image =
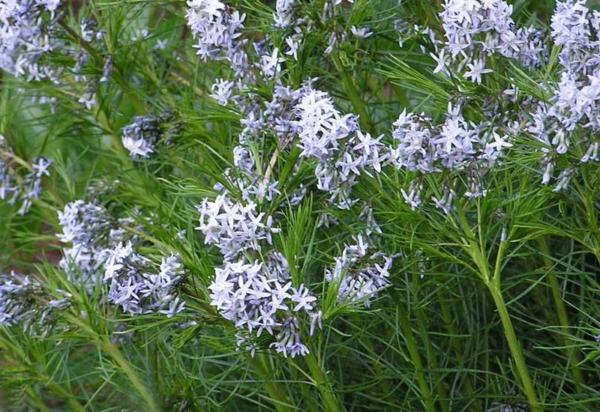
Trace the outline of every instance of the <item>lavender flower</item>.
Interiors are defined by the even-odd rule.
[[[289,30],[293,32],[284,38],[287,48],[284,52],[285,55],[290,56],[295,60],[298,60],[298,54],[300,46],[304,37],[304,33],[309,32],[312,28],[312,22],[310,18],[306,16],[298,16],[298,4],[297,0],[277,0],[276,5],[276,11],[274,14],[274,27],[278,29]]]
[[[289,273],[287,269],[287,263],[281,254],[276,260],[271,259],[265,264],[258,261],[250,262],[243,259],[233,262],[225,261],[223,267],[216,269],[215,279],[209,288],[211,292],[211,304],[217,308],[223,317],[233,322],[237,328],[244,329],[258,337],[264,332],[274,336],[276,341],[272,345],[276,351],[292,357],[308,354],[308,348],[301,342],[297,314],[304,313],[310,316],[316,316],[316,298],[302,285],[298,288],[294,288],[289,280]]]
[[[73,243],[87,246],[92,245],[107,234],[111,224],[110,218],[105,208],[99,205],[92,203],[86,203],[82,200],[77,200],[66,205],[63,211],[58,213],[59,222],[64,232],[57,237],[64,243],[72,242]]]
[[[171,317],[180,312],[184,309],[184,303],[177,294],[176,289],[178,285],[182,280],[184,274],[183,267],[178,256],[173,255],[163,258],[158,271],[152,261],[134,251],[132,243],[118,244],[112,249],[107,251],[107,257],[104,274],[104,280],[109,286],[108,300],[120,306],[124,312],[131,314],[161,313]]]
[[[41,196],[42,188],[42,180],[44,176],[49,176],[49,169],[53,161],[43,157],[38,157],[33,160],[31,167],[31,171],[24,176],[20,176],[22,180],[18,180],[19,172],[12,167],[11,161],[14,156],[4,137],[0,134],[0,149],[4,154],[0,153],[0,200],[6,200],[10,205],[20,204],[18,212],[20,215],[24,215],[30,210],[34,200]]]
[[[56,19],[55,12],[60,4],[59,0],[34,1],[30,0],[11,0],[0,3],[0,68],[15,76],[24,78],[28,81],[48,79],[57,80],[54,71],[49,65],[44,63],[43,59],[47,54],[60,46],[59,42],[52,33],[55,29]]]
[[[281,64],[286,60],[279,56],[279,49],[275,47],[271,53],[265,53],[260,56],[260,63],[257,65],[265,80],[272,80],[276,79],[280,76],[281,72]]]
[[[368,27],[364,27],[358,28],[356,26],[352,26],[351,28],[351,32],[355,37],[365,39],[373,35],[373,34]]]
[[[361,132],[358,125],[357,117],[351,114],[343,115],[334,107],[332,99],[328,94],[306,86],[298,103],[295,108],[297,120],[293,122],[293,127],[297,131],[300,141],[298,145],[302,150],[302,156],[315,158],[318,162],[315,171],[317,178],[317,188],[330,193],[330,202],[344,209],[350,208],[356,201],[350,198],[351,189],[355,185],[357,177],[363,172],[367,174],[378,173],[388,158],[388,153],[381,141],[382,137],[374,138],[369,134]]]
[[[234,82],[222,79],[218,79],[212,86],[212,92],[211,97],[213,97],[219,104],[224,106],[227,105],[232,96],[233,90],[235,85]]]
[[[9,275],[4,275],[0,276],[0,325],[14,325],[24,321],[29,320],[35,317],[35,296],[41,294],[41,288],[38,282],[29,276],[23,276],[13,272]]]
[[[419,171],[423,173],[428,173],[438,171],[434,164],[437,159],[436,151],[431,128],[431,119],[422,114],[418,115],[411,113],[407,113],[405,109],[400,115],[394,124],[393,137],[398,143],[397,147],[391,151],[392,160],[397,167],[405,168],[410,171]]]
[[[20,192],[22,203],[18,213],[22,215],[26,214],[30,209],[34,200],[39,198],[41,196],[42,186],[42,180],[43,176],[49,176],[49,172],[48,168],[52,165],[52,161],[43,157],[37,157],[32,164],[32,171],[25,176],[24,182]]]
[[[274,13],[275,27],[278,28],[285,29],[291,26],[293,23],[295,15],[296,0],[276,0],[276,12]]]
[[[359,235],[355,240],[355,244],[345,246],[341,256],[335,258],[335,266],[325,272],[325,280],[335,284],[338,289],[338,302],[354,304],[361,303],[366,307],[370,307],[370,299],[376,296],[381,290],[389,285],[389,271],[392,265],[392,257],[385,256],[381,251],[368,255],[369,244],[363,236]]]
[[[283,255],[271,247],[273,233],[280,232],[273,224],[271,216],[258,212],[256,204],[249,198],[245,198],[246,204],[231,200],[229,192],[222,188],[223,192],[213,201],[205,199],[198,209],[200,216],[199,230],[204,234],[205,243],[217,246],[223,255],[224,261],[221,267],[216,268],[215,277],[209,288],[211,292],[211,303],[225,319],[232,321],[239,330],[237,335],[238,348],[244,347],[253,355],[257,348],[253,340],[265,332],[275,339],[271,346],[278,352],[293,357],[308,354],[308,348],[301,342],[299,314],[310,319],[312,335],[320,319],[319,312],[316,308],[316,299],[303,284],[294,288],[290,279],[289,264]],[[238,146],[234,151],[235,162],[241,173],[248,178],[254,175],[256,166],[251,154],[244,146]],[[254,198],[263,199],[261,193],[255,193]],[[260,255],[265,258],[259,259],[250,257]]]
[[[64,211],[59,212],[59,220],[64,233],[58,235],[60,240],[71,245],[63,250],[63,258],[60,263],[71,281],[84,287],[90,292],[98,283],[104,283],[109,286],[108,300],[130,314],[162,313],[170,317],[183,310],[184,304],[176,291],[184,276],[184,269],[179,257],[175,255],[163,257],[160,265],[138,253],[133,247],[138,238],[127,235],[122,226],[134,223],[131,218],[112,219],[103,206],[79,200],[66,205]]]
[[[70,304],[70,295],[64,291],[58,290],[64,297],[57,299],[52,297],[45,292],[41,282],[35,277],[21,275],[13,272],[9,275],[0,275],[0,326],[20,326],[31,333],[40,331],[45,335],[53,325],[55,312],[67,308]]]
[[[403,112],[394,124],[393,136],[398,145],[390,151],[390,160],[396,167],[418,172],[422,175],[444,171],[466,174],[467,187],[464,193],[465,197],[474,198],[485,196],[484,177],[497,163],[506,149],[512,146],[507,137],[500,134],[495,122],[491,120],[482,122],[478,124],[468,121],[463,117],[460,106],[449,105],[445,121],[439,125],[433,125],[431,119],[426,116]],[[403,197],[413,210],[421,206],[422,182],[413,181],[407,191],[402,190]],[[452,209],[451,202],[456,195],[452,183],[445,182],[444,194],[439,198],[433,197],[436,206],[448,214]]]
[[[272,243],[271,233],[275,233],[279,230],[273,227],[272,218],[256,211],[256,205],[252,203],[245,205],[232,201],[227,194],[221,194],[213,201],[205,199],[198,209],[200,216],[200,224],[198,228],[205,235],[205,243],[216,245],[227,260],[234,259],[246,250],[253,250],[260,251],[261,246],[259,242],[265,240],[268,244]]]
[[[122,141],[124,146],[131,154],[133,159],[148,158],[154,151],[155,145],[159,139],[162,132],[161,123],[160,119],[155,116],[135,116],[134,122],[124,127],[122,133]]]
[[[548,51],[543,42],[542,32],[533,28],[517,28],[511,17],[513,7],[502,0],[479,1],[471,0],[447,0],[444,4],[444,8],[440,15],[445,36],[445,41],[440,43],[432,32],[430,37],[436,50],[432,55],[437,62],[436,72],[450,74],[450,67],[477,83],[482,83],[483,75],[492,71],[487,66],[488,58],[494,54],[517,60],[527,67],[537,67],[545,61]]]
[[[244,42],[239,39],[245,17],[224,4],[218,0],[189,0],[188,4],[187,17],[188,24],[194,36],[199,41],[196,45],[197,52],[204,60],[226,58],[237,76],[242,77],[247,74],[248,66],[248,58],[243,48]]]
[[[597,67],[600,57],[597,46],[599,39],[597,32],[600,25],[600,13],[588,10],[582,1],[567,0],[557,3],[551,26],[554,43],[561,48],[559,55],[560,81],[557,87],[548,91],[553,95],[549,102],[539,102],[536,110],[532,115],[527,129],[542,145],[541,149],[542,157],[541,162],[543,172],[542,183],[547,184],[552,180],[557,160],[567,154],[573,147],[582,148],[584,154],[580,156],[580,162],[585,163],[598,160],[598,142],[596,135],[600,128],[600,72]],[[554,191],[560,191],[566,189],[571,178],[575,172],[575,165],[571,164],[568,168],[560,171]]]
[[[121,139],[125,147],[130,153],[132,158],[136,160],[145,159],[151,156],[156,150],[156,146],[161,139],[168,142],[168,138],[180,131],[180,124],[173,122],[175,117],[173,112],[167,108],[161,115],[157,116],[152,115],[144,116],[136,116],[133,122],[123,128],[123,134]],[[165,126],[168,122],[172,122],[170,127]]]
[[[106,259],[106,248],[110,244],[111,236],[112,220],[104,207],[94,203],[86,203],[82,200],[77,200],[66,205],[63,211],[58,213],[59,221],[63,231],[58,237],[63,243],[71,243],[69,247],[63,248],[63,256],[59,264],[70,280],[76,284],[84,285],[90,291],[99,281],[99,272]]]

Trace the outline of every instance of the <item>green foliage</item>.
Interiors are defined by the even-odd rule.
[[[328,194],[312,190],[298,207],[284,207],[279,219],[282,230],[273,240],[288,260],[294,285],[305,284],[319,297],[324,328],[307,342],[311,355],[290,359],[265,350],[254,356],[236,351],[235,328],[211,306],[208,287],[222,258],[199,234],[196,205],[215,196],[214,183],[228,184],[223,171],[233,165],[232,150],[241,131],[239,108],[219,105],[210,96],[212,83],[226,71],[219,62],[203,62],[196,54],[186,21],[184,1],[114,1],[64,2],[65,44],[85,47],[91,57],[82,70],[90,76],[102,76],[104,57],[110,55],[115,67],[110,81],[96,88],[97,104],[89,111],[76,102],[85,90],[69,73],[70,88],[56,87],[49,81],[27,83],[5,75],[0,79],[0,131],[24,165],[40,154],[55,160],[49,177],[45,178],[42,195],[27,215],[19,216],[17,208],[0,201],[0,272],[29,273],[41,280],[47,293],[59,299],[61,290],[71,295],[71,306],[58,314],[50,330],[0,326],[0,408],[8,410],[232,410],[311,410],[469,411],[500,410],[500,405],[527,405],[529,392],[521,368],[525,368],[540,404],[549,410],[592,411],[600,409],[599,342],[600,324],[598,271],[600,267],[599,174],[597,164],[585,165],[568,193],[556,193],[541,184],[533,139],[519,135],[501,167],[493,173],[487,197],[474,201],[458,200],[456,214],[449,218],[429,204],[413,212],[400,195],[412,178],[411,173],[387,167],[377,176],[362,175],[353,193],[371,206],[382,231],[382,251],[399,255],[392,270],[391,285],[367,308],[337,302],[337,284],[323,281],[324,271],[364,227],[357,208],[343,213],[326,205]],[[427,112],[434,119],[442,118],[449,100],[460,93],[471,98],[469,115],[475,120],[483,116],[477,105],[500,95],[507,85],[506,70],[523,93],[548,100],[539,83],[557,81],[553,65],[534,72],[515,66],[496,71],[486,84],[458,83],[431,73],[435,63],[410,39],[400,48],[393,23],[397,17],[439,30],[440,2],[357,0],[352,8],[344,6],[334,20],[319,22],[323,1],[305,1],[300,7],[318,23],[304,41],[297,60],[286,61],[285,83],[297,88],[310,77],[331,94],[342,112],[359,114],[362,128],[389,141],[393,123],[401,111]],[[97,285],[92,292],[69,281],[56,265],[61,255],[57,212],[74,199],[99,198],[116,216],[138,210],[145,255],[158,259],[169,252],[181,255],[188,276],[182,288],[187,310],[171,318],[161,315],[127,316],[106,301],[104,285]],[[270,204],[259,205],[262,211],[275,212],[303,184],[314,183],[313,164],[295,149],[279,152],[274,135],[252,148],[265,169],[271,162],[281,195]],[[159,114],[168,109],[174,111],[179,130],[149,161],[133,162],[121,142],[121,130],[137,115]],[[246,31],[259,39],[272,30],[272,2],[234,1],[231,5],[246,13]],[[337,27],[368,26],[378,35],[367,41],[349,37],[330,55],[323,54],[330,31]],[[516,21],[546,25],[553,8],[544,1],[520,1],[515,4]],[[98,47],[82,42],[77,27],[82,16],[91,16],[106,33]],[[429,175],[423,198],[442,192],[442,177]],[[328,228],[317,225],[323,211],[339,218],[340,224]],[[55,64],[73,67],[75,56],[56,54]],[[263,84],[254,92],[269,98],[273,85]],[[36,103],[33,96],[56,98],[52,105]],[[271,33],[281,49],[285,48],[280,33]],[[165,39],[165,49],[154,47]],[[146,27],[150,35],[138,35]],[[152,214],[151,223],[141,217]]]

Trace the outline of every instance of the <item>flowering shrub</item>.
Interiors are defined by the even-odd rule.
[[[507,2],[503,0],[445,0],[441,2],[370,0],[342,0],[253,2],[209,0],[154,2],[0,0],[0,409],[253,410],[389,410],[442,411],[595,410],[600,402],[600,324],[598,271],[600,267],[600,155],[600,12],[581,0]]]

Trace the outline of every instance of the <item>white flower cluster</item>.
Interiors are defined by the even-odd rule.
[[[559,58],[561,69],[561,79],[549,115],[556,118],[564,130],[571,133],[578,125],[596,131],[600,129],[600,75],[599,65],[600,61],[600,38],[597,33],[600,28],[600,12],[589,10],[584,6],[585,2],[569,0],[565,2],[558,2],[552,20],[552,35],[555,45],[561,47]],[[558,143],[568,146],[568,141]],[[559,152],[566,151],[567,147],[563,147]]]
[[[223,79],[217,79],[211,88],[212,92],[210,96],[216,100],[220,105],[225,106],[229,103],[233,96],[235,87],[235,82]]]
[[[335,108],[332,98],[325,92],[309,88],[305,92],[294,109],[297,119],[293,123],[300,140],[298,145],[302,150],[302,156],[318,159],[315,172],[320,190],[330,193],[330,202],[343,209],[349,209],[356,201],[350,197],[352,187],[356,184],[356,179],[362,172],[369,174],[375,172],[379,173],[388,156],[388,152],[381,141],[382,137],[374,138],[368,133],[360,132],[357,116],[351,114],[343,115]]]
[[[279,50],[276,46],[269,50],[266,42],[254,43],[255,49],[259,57],[259,61],[256,65],[262,77],[266,81],[279,80],[282,72],[282,68],[281,64],[285,62],[285,58],[281,55]]]
[[[511,17],[513,7],[502,0],[446,0],[440,15],[445,36],[445,42],[440,42],[431,36],[436,50],[433,56],[438,65],[434,72],[441,72],[448,75],[455,70],[471,81],[481,84],[483,75],[492,71],[487,66],[489,58],[496,53],[506,57],[518,60],[525,66],[532,67],[540,65],[545,59],[547,51],[543,41],[543,32],[532,27],[524,28],[517,28]]]
[[[209,287],[211,291],[211,304],[217,308],[223,317],[233,322],[240,331],[238,335],[238,346],[245,345],[253,354],[257,347],[248,340],[261,335],[265,331],[276,340],[270,345],[278,352],[292,357],[308,354],[308,349],[301,341],[299,314],[303,313],[311,320],[310,335],[314,332],[315,327],[320,324],[320,312],[316,310],[316,299],[303,284],[295,288],[290,280],[288,263],[284,256],[272,248],[267,254],[264,247],[272,245],[272,235],[280,230],[272,225],[272,217],[258,212],[256,204],[250,202],[245,205],[231,200],[227,192],[219,195],[213,202],[206,199],[198,208],[200,215],[200,224],[198,228],[204,235],[205,243],[217,246],[224,257],[223,265],[215,270],[215,278]],[[266,256],[263,260],[250,257],[259,255]]]
[[[231,7],[217,0],[196,0],[188,2],[188,25],[191,29],[194,37],[198,39],[198,54],[205,60],[213,60],[226,61],[233,72],[231,78],[218,78],[212,86],[211,96],[221,105],[226,105],[233,101],[237,109],[247,117],[249,123],[258,123],[260,115],[259,102],[259,97],[250,91],[259,79],[269,82],[274,81],[277,85],[282,71],[281,64],[286,60],[279,50],[268,38],[258,41],[250,41],[242,36],[243,24],[246,15],[241,15]],[[253,46],[255,61],[251,61],[246,47],[249,43]]]
[[[219,79],[212,85],[212,96],[221,106],[233,102],[243,115],[239,145],[233,149],[234,168],[225,170],[225,181],[214,186],[221,193],[214,199],[205,199],[198,208],[200,219],[199,229],[204,235],[206,244],[217,246],[224,258],[210,287],[213,306],[239,329],[238,344],[253,352],[257,349],[254,342],[263,332],[273,337],[271,347],[285,356],[305,355],[308,351],[301,338],[303,319],[310,320],[309,335],[320,325],[321,312],[316,309],[316,299],[304,285],[292,285],[287,260],[273,248],[272,235],[280,230],[273,225],[272,217],[260,212],[261,205],[274,199],[279,193],[276,180],[272,181],[274,155],[270,160],[267,154],[261,160],[256,150],[266,138],[276,137],[277,151],[289,150],[295,142],[302,151],[302,156],[317,159],[316,173],[319,189],[330,193],[330,202],[347,210],[357,202],[349,197],[359,175],[379,172],[388,158],[388,151],[379,137],[374,138],[359,129],[357,116],[340,114],[329,95],[314,89],[310,80],[297,90],[287,86],[282,81],[281,73],[286,56],[297,59],[300,43],[312,24],[311,19],[297,16],[301,5],[294,0],[277,1],[274,18],[276,28],[281,29],[287,49],[282,53],[268,37],[252,44],[258,61],[247,66],[257,71],[241,74],[229,56],[229,49],[239,50],[245,45],[237,31],[234,37],[226,35],[211,57],[229,60],[236,78]],[[195,9],[188,10],[188,23],[200,13],[202,30],[191,30],[198,34],[212,30],[214,25],[227,26],[226,20],[233,12],[229,7],[212,1],[214,12],[210,12],[206,2],[198,2]],[[344,283],[347,295],[356,294],[370,295],[384,286],[376,276],[377,267],[371,267],[365,267],[360,281]],[[251,91],[260,79],[273,87],[272,97],[268,100]],[[289,204],[299,204],[306,192],[306,187],[300,186],[297,192],[290,194]],[[369,223],[369,233],[379,231],[369,209],[362,215]],[[341,2],[335,1],[325,4],[323,19],[330,19],[329,13]],[[369,30],[354,28],[355,36],[369,37]],[[373,257],[379,264],[380,256]],[[201,42],[212,37],[206,36]]]
[[[598,153],[600,141],[595,137],[600,129],[600,38],[598,34],[600,27],[600,12],[587,10],[583,1],[568,0],[563,2],[558,2],[552,20],[552,37],[555,45],[562,48],[559,55],[560,73],[560,81],[557,88],[551,91],[554,95],[549,103],[541,102],[533,115],[528,130],[542,145],[542,164],[544,171],[542,181],[545,185],[553,179],[559,158],[571,151],[583,163],[600,160]],[[572,165],[562,169],[556,178],[555,191],[566,189],[572,176],[576,173],[576,167]]]
[[[352,304],[361,303],[366,307],[370,307],[370,299],[376,297],[379,292],[390,284],[388,279],[390,270],[392,266],[392,257],[387,256],[380,252],[376,252],[369,255],[369,242],[364,236],[360,235],[355,238],[355,244],[345,246],[341,256],[335,258],[335,264],[333,268],[325,271],[325,279],[338,287],[338,301],[342,303],[348,303]]]
[[[233,149],[234,170],[229,169],[225,170],[225,177],[232,187],[237,189],[241,192],[243,200],[247,202],[271,200],[280,193],[277,187],[278,182],[271,179],[267,171],[270,165],[264,171],[258,168],[259,164],[265,164],[265,160],[261,162],[256,159],[257,153],[250,148],[261,141],[266,136],[276,136],[279,150],[288,150],[297,136],[296,116],[294,109],[304,94],[310,87],[311,81],[307,81],[304,86],[296,90],[280,85],[275,85],[271,100],[265,103],[264,109],[260,108],[262,104],[259,100],[253,101],[252,106],[246,106],[246,117],[240,120],[244,128],[239,136],[239,145]],[[291,195],[296,203],[300,201],[303,196],[303,190]],[[218,186],[219,191],[225,189]],[[240,96],[233,99],[238,101]]]
[[[294,110],[296,106],[310,87],[311,81],[309,81],[301,88],[296,90],[280,85],[275,87],[272,100],[267,103],[266,109],[263,113],[262,119],[263,127],[275,133],[279,139],[279,147],[288,147],[297,134],[297,128]]]
[[[0,68],[16,76],[25,78],[27,81],[49,79],[55,80],[55,74],[51,68],[43,62],[43,57],[56,48],[60,47],[60,43],[53,35],[56,17],[55,12],[60,4],[60,0],[0,0]]]
[[[278,48],[266,39],[256,42],[251,42],[243,36],[243,32],[245,15],[235,11],[232,7],[217,0],[188,0],[187,19],[188,25],[198,43],[196,47],[203,60],[226,61],[232,72],[230,78],[218,78],[211,87],[211,95],[219,104],[224,106],[232,103],[246,118],[249,133],[260,127],[260,98],[251,91],[259,78],[268,82],[273,80],[279,83],[279,77],[281,73],[281,64],[284,60]],[[249,43],[252,44],[257,61],[250,62],[250,56],[246,48]]]
[[[221,106],[233,101],[246,117],[243,122],[247,127],[250,135],[263,125],[259,97],[250,92],[255,83],[260,79],[273,84],[278,88],[292,92],[281,84],[282,65],[288,56],[296,60],[304,34],[312,30],[312,20],[308,17],[297,15],[301,5],[295,0],[277,0],[274,16],[274,27],[283,30],[285,49],[281,50],[269,37],[252,43],[257,62],[250,62],[250,56],[245,50],[248,40],[242,38],[244,14],[240,18],[238,12],[217,0],[199,0],[197,1],[188,1],[188,24],[199,41],[200,50],[205,48],[213,51],[213,53],[198,53],[206,58],[227,60],[234,73],[234,80],[220,78],[212,85],[212,96]],[[275,91],[273,101],[279,97]]]
[[[356,26],[352,26],[351,28],[351,32],[354,36],[358,38],[365,39],[371,37],[373,34],[369,28],[367,27],[363,27],[357,28]]]
[[[501,135],[493,122],[484,122],[477,124],[468,121],[463,117],[460,105],[453,108],[450,104],[445,121],[440,125],[433,125],[432,120],[423,114],[418,115],[404,111],[394,124],[393,138],[397,143],[396,148],[392,149],[390,158],[396,167],[425,174],[446,171],[466,172],[467,188],[464,195],[470,198],[485,197],[486,191],[483,185],[483,178],[489,169],[493,168],[502,155],[504,149],[512,146],[507,136]],[[423,186],[415,180],[407,192],[402,191],[405,201],[414,209],[421,205],[420,193]],[[455,194],[452,185],[446,184],[443,195],[433,199],[438,207],[447,213],[451,210],[451,204]]]
[[[100,205],[77,200],[66,205],[63,211],[58,213],[63,232],[57,236],[62,242],[72,244],[63,249],[63,256],[60,265],[67,274],[72,282],[85,286],[89,290],[102,281],[109,286],[108,300],[130,314],[163,313],[170,317],[183,310],[184,306],[177,293],[177,287],[183,279],[184,269],[178,256],[172,255],[163,258],[159,270],[152,261],[136,252],[133,245],[138,239],[126,235],[123,225],[132,223],[132,219],[124,218],[115,221],[104,207]]]
[[[6,142],[4,137],[0,134],[0,200],[7,201],[10,205],[20,204],[18,212],[21,215],[26,214],[30,209],[34,200],[40,197],[42,190],[42,180],[43,176],[49,176],[49,168],[52,164],[52,161],[43,157],[38,157],[33,160],[31,167],[31,171],[24,176],[21,180],[17,178],[18,173],[12,166],[11,160],[14,155],[12,151]]]
[[[245,16],[227,6],[218,0],[189,0],[187,4],[187,23],[198,42],[196,46],[197,52],[204,60],[211,59],[227,59],[237,76],[242,77],[246,74],[249,66],[248,57],[243,47],[245,43],[240,38]]]
[[[171,317],[183,310],[185,302],[181,301],[176,289],[183,279],[184,273],[183,266],[178,256],[174,255],[163,257],[158,272],[155,264],[149,259],[141,255],[134,250],[131,242],[117,244],[114,248],[107,250],[107,257],[105,265],[104,280],[109,286],[108,300],[120,306],[124,312],[134,315],[152,313],[161,313]]]

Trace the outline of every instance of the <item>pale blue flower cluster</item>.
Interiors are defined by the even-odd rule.
[[[62,228],[62,233],[57,235],[60,241],[69,246],[63,248],[63,256],[60,262],[61,267],[73,283],[83,285],[90,290],[99,283],[101,268],[106,259],[106,249],[115,236],[110,234],[113,226],[112,218],[104,207],[95,203],[87,203],[82,200],[78,200],[65,205],[64,210],[58,212],[59,222]]]
[[[188,0],[187,18],[188,24],[194,36],[198,41],[196,45],[197,52],[204,60],[211,59],[227,59],[235,73],[240,77],[244,77],[249,67],[248,57],[244,49],[245,41],[240,38],[245,16],[227,6],[218,0]]]
[[[161,121],[157,116],[136,116],[133,122],[122,129],[122,141],[123,145],[130,153],[133,159],[138,159],[149,158],[154,151],[155,146],[162,132]]]
[[[566,190],[571,179],[577,172],[579,164],[572,162],[561,162],[560,158],[568,158],[570,154],[578,157],[581,164],[599,160],[598,151],[600,142],[596,136],[600,128],[600,38],[598,34],[600,27],[600,12],[588,10],[584,1],[566,0],[557,3],[551,26],[553,43],[559,47],[560,81],[556,87],[548,90],[553,95],[550,102],[540,102],[532,117],[528,130],[542,145],[542,166],[544,170],[542,181],[545,184],[555,181],[554,191]]]
[[[159,115],[134,116],[133,122],[123,127],[122,132],[121,140],[124,147],[129,153],[132,159],[140,161],[147,159],[154,155],[161,146],[172,144],[172,138],[181,132],[181,124],[177,119],[175,114],[169,107]]]
[[[171,255],[163,257],[159,267],[149,259],[134,250],[131,241],[124,243],[120,243],[106,251],[107,256],[104,268],[104,282],[109,285],[108,300],[114,304],[120,306],[124,312],[134,315],[138,314],[157,313],[166,314],[169,318],[183,311],[185,304],[178,295],[177,287],[184,277],[184,269],[179,257],[175,255]]]
[[[357,201],[350,196],[352,188],[357,182],[357,178],[363,173],[370,175],[381,172],[382,166],[388,158],[388,151],[382,141],[382,136],[374,138],[368,133],[363,133],[358,124],[358,116],[351,114],[342,115],[335,107],[332,99],[327,93],[310,88],[306,88],[294,109],[297,118],[293,123],[299,138],[298,146],[302,151],[302,156],[313,158],[317,160],[317,165],[315,171],[318,189],[330,193],[330,202],[340,208],[348,209]]]
[[[57,18],[56,12],[61,2],[60,0],[1,0],[0,5],[0,68],[16,76],[24,78],[28,81],[50,79],[56,81],[56,74],[52,68],[44,63],[43,58],[50,52],[60,47],[61,43],[52,34]]]
[[[464,196],[474,198],[485,196],[486,192],[484,178],[488,171],[496,165],[506,148],[511,147],[508,136],[502,134],[501,129],[492,121],[477,123],[469,122],[463,117],[461,107],[449,105],[445,121],[439,125],[433,124],[432,120],[423,114],[419,115],[404,111],[394,124],[393,137],[397,144],[389,156],[396,167],[419,173],[419,175],[442,172],[458,172],[466,174],[466,185]],[[432,199],[437,207],[447,214],[452,210],[452,202],[455,196],[455,181],[451,178],[446,184],[440,194],[434,195]],[[414,209],[422,205],[421,192],[423,188],[421,180],[414,180],[407,191],[402,192],[405,201]]]
[[[4,275],[0,276],[0,325],[14,325],[40,315],[36,313],[37,306],[35,303],[35,296],[41,294],[42,289],[38,281],[29,276],[23,276],[13,272],[9,275]]]
[[[17,164],[15,156],[4,137],[0,134],[0,200],[5,201],[12,205],[19,205],[18,213],[23,216],[30,210],[34,200],[38,199],[41,195],[42,191],[42,180],[44,176],[49,176],[49,169],[52,164],[52,160],[42,157],[35,158],[30,166],[31,170],[21,178],[17,178],[19,174],[15,167]]]
[[[253,353],[257,348],[253,340],[265,331],[276,340],[270,345],[278,352],[292,357],[308,354],[308,349],[301,340],[299,315],[304,314],[310,321],[312,334],[316,326],[320,324],[320,312],[316,307],[316,299],[304,285],[292,286],[288,263],[285,257],[272,246],[272,235],[280,231],[274,226],[272,216],[257,212],[257,205],[250,200],[246,205],[232,200],[229,193],[225,192],[213,200],[205,199],[198,209],[200,216],[200,224],[197,229],[203,233],[206,244],[218,246],[224,260],[222,266],[215,269],[215,278],[209,287],[211,291],[211,304],[217,308],[223,317],[233,322],[238,329],[238,347],[244,347]]]
[[[341,256],[335,258],[335,265],[325,272],[325,280],[332,283],[338,290],[338,299],[339,303],[354,304],[361,303],[366,307],[370,307],[370,300],[391,283],[388,280],[393,258],[379,252],[372,252],[368,241],[364,236],[360,235],[355,238],[355,244],[345,245]]]
[[[160,265],[136,251],[134,245],[140,241],[136,236],[129,235],[125,229],[134,221],[129,218],[113,219],[104,207],[95,203],[87,203],[82,200],[77,200],[66,205],[63,211],[59,213],[59,221],[64,231],[58,236],[61,241],[70,245],[65,247],[60,265],[73,283],[83,285],[89,292],[96,286],[103,284],[108,285],[108,300],[121,308],[125,312],[131,314],[161,313],[170,317],[184,310],[184,303],[178,295],[178,286],[184,278],[184,269],[179,257],[175,255],[163,256]]]
[[[22,275],[12,271],[10,275],[0,274],[0,326],[13,326],[18,325],[30,333],[42,332],[47,333],[53,325],[55,312],[66,309],[70,306],[70,296],[66,291],[56,290],[64,297],[58,298],[53,298],[44,290],[42,281],[30,275]]]
[[[304,355],[309,351],[300,338],[304,318],[310,322],[309,335],[320,326],[321,316],[315,298],[305,285],[292,285],[287,260],[273,246],[273,235],[279,232],[272,216],[260,212],[261,207],[281,195],[276,182],[271,180],[272,169],[279,151],[289,151],[295,144],[301,151],[301,156],[315,161],[317,189],[329,193],[329,202],[343,209],[349,209],[359,201],[351,197],[352,188],[361,174],[372,175],[381,171],[390,154],[380,137],[375,138],[360,130],[357,115],[340,113],[329,94],[313,88],[313,80],[306,81],[298,90],[285,85],[282,80],[282,65],[286,58],[297,59],[301,41],[312,24],[310,17],[299,16],[299,5],[295,0],[277,1],[273,25],[282,31],[287,48],[283,53],[267,38],[253,44],[258,61],[248,67],[249,72],[243,75],[227,57],[234,74],[234,79],[218,79],[212,88],[212,96],[221,105],[235,104],[241,112],[243,129],[233,153],[234,167],[225,171],[225,182],[216,185],[217,197],[204,200],[198,208],[200,215],[199,229],[204,235],[205,243],[219,248],[225,262],[216,270],[215,280],[210,286],[212,303],[225,318],[233,322],[239,330],[238,345],[253,352],[258,348],[252,339],[265,332],[273,337],[272,347],[286,356]],[[360,271],[349,274],[337,272],[328,279],[340,287],[340,300],[365,303],[387,284],[387,273],[392,261],[372,252],[370,265],[360,264]],[[193,26],[201,20],[203,27],[226,26],[226,20],[218,16],[234,13],[229,7],[215,1],[211,9],[206,2],[189,2],[188,21],[200,42],[213,43],[211,35],[205,29],[195,30]],[[276,137],[277,149],[271,158],[257,159],[256,147],[267,137]],[[273,86],[270,100],[248,91],[261,80]],[[298,205],[307,192],[307,187],[300,185],[297,191],[288,195],[286,205]],[[219,53],[244,44],[240,37],[223,37]],[[340,1],[328,1],[324,6],[322,21],[329,20]],[[365,208],[364,216],[369,226],[368,235],[372,234],[376,227],[370,208]],[[368,28],[353,28],[354,35],[361,38],[370,37]],[[359,258],[348,252],[345,266],[357,266]],[[333,217],[323,215],[322,224],[334,223]],[[339,36],[335,35],[329,51],[336,45]]]
[[[488,66],[488,60],[495,54],[516,60],[528,67],[537,67],[545,61],[548,51],[544,42],[543,32],[532,27],[517,28],[512,18],[512,6],[502,0],[448,0],[444,2],[444,9],[440,14],[445,38],[443,42],[436,39],[435,35],[431,32],[431,39],[436,50],[432,55],[438,64],[434,72],[440,72],[447,75],[461,73],[465,78],[480,84],[484,75],[493,71]]]

